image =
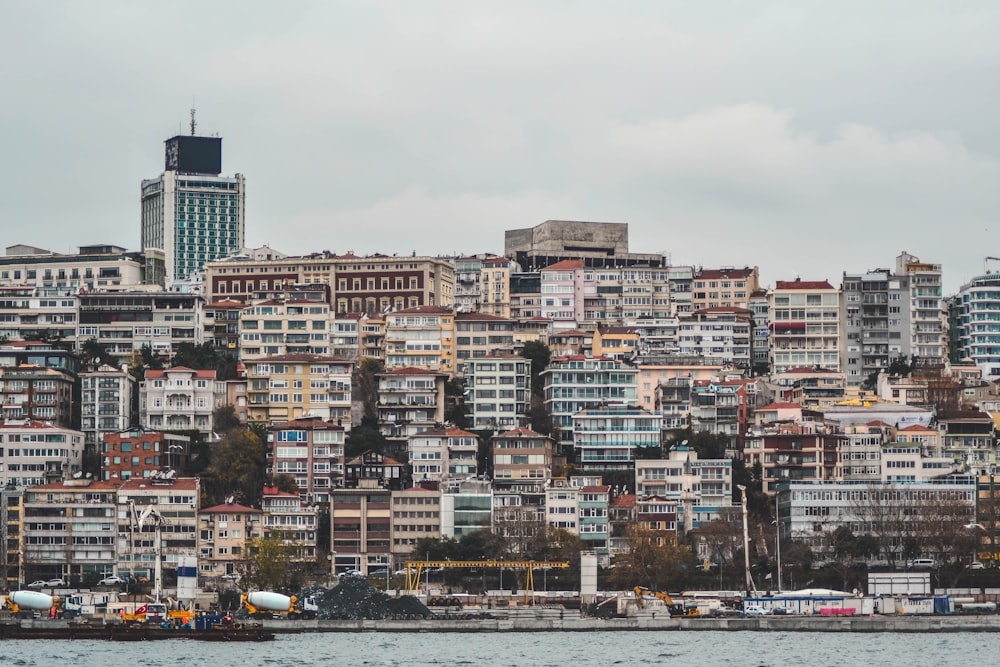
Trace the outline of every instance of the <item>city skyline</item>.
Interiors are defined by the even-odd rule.
[[[947,295],[982,271],[984,255],[994,255],[1000,140],[990,114],[999,93],[987,84],[1000,56],[992,38],[1000,24],[1000,9],[989,4],[961,9],[937,2],[899,12],[887,4],[806,8],[778,3],[724,9],[644,2],[621,9],[560,3],[490,6],[441,2],[422,5],[306,3],[293,14],[252,2],[236,12],[198,5],[198,22],[182,7],[137,7],[121,4],[4,7],[3,54],[22,67],[3,76],[12,104],[4,108],[6,155],[0,169],[0,205],[8,240],[68,253],[85,243],[115,243],[139,251],[140,181],[162,170],[163,140],[188,130],[188,108],[197,107],[198,133],[226,139],[226,171],[247,177],[246,242],[295,254],[321,250],[433,255],[503,252],[503,232],[553,219],[629,222],[632,252],[668,252],[674,264],[760,266],[762,285],[795,278],[839,282],[842,274],[887,267],[901,250],[942,265]]]

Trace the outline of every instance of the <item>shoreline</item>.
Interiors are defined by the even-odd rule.
[[[331,620],[295,622],[312,626],[292,628],[279,621],[265,622],[265,628],[277,634],[293,632],[340,632],[440,633],[485,632],[498,633],[553,632],[654,631],[702,632],[708,631],[900,633],[1000,632],[1000,616],[925,617],[911,616],[906,617],[846,617],[833,618],[817,617],[669,619],[635,618],[615,619],[575,618],[553,619],[513,619],[388,621],[337,621]]]
[[[795,616],[743,618],[660,618],[649,615],[606,619],[580,616],[575,613],[564,612],[562,618],[556,610],[526,611],[502,617],[470,619],[435,618],[415,620],[295,620],[265,619],[260,630],[273,635],[311,633],[509,633],[564,632],[631,632],[640,631],[687,632],[721,631],[726,632],[785,632],[918,633],[1000,632],[1000,615],[892,616],[851,616],[845,617]],[[39,619],[21,621],[20,626],[29,631],[44,632],[50,639],[59,634],[73,635],[74,629],[66,621]],[[169,638],[190,638],[186,632]]]

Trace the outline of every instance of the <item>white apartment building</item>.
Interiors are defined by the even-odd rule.
[[[634,404],[636,400],[636,388],[637,370],[620,362],[601,358],[589,358],[579,355],[553,359],[543,374],[544,382],[544,402],[553,420],[554,427],[558,429],[558,441],[561,446],[567,447],[573,444],[573,416],[585,409],[612,402]]]
[[[81,471],[84,451],[84,437],[81,432],[39,421],[0,421],[0,485],[22,488],[70,478]]]
[[[390,438],[408,438],[421,432],[435,427],[444,422],[445,395],[444,390],[446,374],[418,368],[402,368],[378,375],[378,400],[376,408],[382,434]]]
[[[179,344],[186,343],[201,345],[204,336],[203,300],[199,295],[163,292],[154,287],[143,290],[85,292],[77,295],[79,303],[79,319],[76,336],[80,344],[89,339],[96,339],[121,362],[127,363],[146,346],[155,354],[168,359],[175,355]]]
[[[771,329],[771,371],[777,373],[804,366],[841,371],[841,313],[840,290],[834,288],[826,281],[777,281],[775,287],[769,294],[769,317]]]
[[[80,373],[81,392],[81,429],[85,435],[85,443],[88,448],[96,448],[101,441],[101,434],[122,432],[134,425],[133,400],[136,390],[136,381],[127,369],[118,369],[106,364],[93,371],[84,371]]]
[[[198,370],[178,366],[163,370],[148,370],[140,387],[140,424],[145,428],[153,430],[197,430],[207,437],[213,433],[213,412],[215,408],[216,382],[216,371]]]
[[[200,501],[200,481],[197,477],[187,478],[168,478],[160,475],[147,479],[131,479],[121,484],[117,491],[117,511],[118,559],[117,575],[151,576],[155,569],[155,542],[157,521],[152,517],[145,521],[140,531],[134,520],[150,507],[163,518],[160,524],[161,562],[164,567],[177,568],[178,557],[198,557],[198,512]]]
[[[297,298],[297,296],[323,296],[317,292],[298,294],[286,293],[279,298],[257,301],[240,312],[240,354],[242,361],[289,354],[305,354],[328,355],[330,348],[330,322],[331,316],[329,304],[316,298]]]
[[[413,478],[417,483],[425,480],[442,481],[451,478],[468,478],[477,476],[478,437],[472,433],[452,427],[429,429],[409,437],[407,444],[408,455]]]
[[[530,360],[511,354],[501,354],[466,360],[463,366],[466,390],[465,403],[469,411],[469,417],[473,428],[478,430],[511,428],[525,424],[530,406]]]

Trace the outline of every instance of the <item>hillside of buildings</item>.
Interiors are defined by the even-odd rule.
[[[240,234],[193,259],[174,247],[139,254],[114,245],[89,246],[65,255],[23,245],[9,246],[0,261],[0,469],[4,539],[0,577],[8,589],[55,577],[84,586],[113,573],[148,589],[158,557],[166,584],[186,557],[196,559],[200,585],[222,589],[247,586],[290,591],[355,570],[384,588],[397,588],[408,560],[571,562],[546,574],[555,586],[578,587],[580,551],[594,552],[610,587],[741,589],[747,552],[758,588],[821,581],[845,591],[862,584],[866,572],[932,559],[943,585],[992,573],[995,561],[998,384],[1000,273],[973,277],[950,299],[942,294],[942,267],[902,251],[888,268],[760,285],[758,267],[677,266],[663,255],[629,251],[626,224],[548,221],[533,228],[507,231],[504,256],[427,257],[320,252],[292,257],[269,248],[243,249]],[[445,589],[489,590],[525,584],[523,569],[499,567],[433,573]],[[160,554],[136,515],[154,506],[167,533]],[[191,201],[242,197],[242,180],[222,178],[215,194],[184,193]]]

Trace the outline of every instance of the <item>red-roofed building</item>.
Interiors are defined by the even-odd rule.
[[[803,366],[841,371],[842,340],[841,335],[841,292],[826,281],[778,281],[774,290],[769,293],[769,306],[771,370],[775,373],[783,373],[790,369]]]
[[[225,388],[217,386],[215,370],[196,370],[180,366],[176,366],[165,370],[148,370],[140,386],[140,424],[145,428],[156,430],[198,430],[206,437],[210,437],[213,431],[213,411],[216,406],[216,393]]]
[[[615,555],[628,552],[630,548],[629,530],[636,524],[637,516],[637,495],[630,493],[622,493],[618,495],[612,495],[609,506],[609,518],[610,534],[608,546],[609,550],[609,556],[613,559]]]
[[[106,572],[115,571],[118,566],[118,545],[127,546],[127,538],[119,538],[120,534],[131,534],[127,528],[118,530],[115,522],[120,510],[117,492],[120,482],[109,482],[80,478],[28,487],[23,494],[23,535],[21,543],[23,550],[23,581],[56,578],[62,578],[73,587],[81,585],[85,577],[99,578]]]
[[[299,495],[283,492],[273,486],[264,486],[262,497],[262,535],[264,539],[280,539],[291,551],[291,560],[300,562],[315,563],[316,559],[318,516],[318,505],[302,500]]]
[[[680,354],[719,360],[723,363],[746,369],[750,367],[752,360],[751,348],[752,312],[744,308],[726,307],[710,307],[697,310],[680,318],[678,332]]]
[[[554,462],[554,444],[551,438],[535,432],[528,428],[516,428],[496,435],[492,438],[493,472],[494,488],[504,487],[510,490],[539,490],[552,478]]]
[[[368,450],[347,462],[345,466],[345,488],[383,488],[397,490],[402,488],[403,478],[403,464],[396,460],[372,450]]]
[[[692,295],[691,306],[693,310],[717,307],[732,307],[744,309],[749,308],[750,295],[759,288],[759,271],[757,267],[746,267],[740,268],[728,267],[717,269],[703,269],[698,271],[692,281]]]
[[[146,521],[141,530],[135,528],[130,508],[135,507],[136,515],[141,515],[145,509],[152,507],[166,520],[161,528],[161,560],[164,569],[176,569],[180,557],[197,558],[199,524],[198,513],[200,502],[200,480],[196,477],[173,477],[168,474],[146,479],[134,478],[120,484],[117,494],[117,535],[126,535],[130,544],[124,540],[119,540],[117,575],[149,576],[153,581],[155,569],[155,521]]]
[[[754,415],[755,424],[760,425],[778,422],[801,421],[803,406],[797,403],[785,402],[773,403],[755,408]]]
[[[247,541],[262,537],[262,511],[236,503],[229,502],[204,509],[199,512],[198,544],[199,568],[199,576],[208,579],[226,577],[231,580],[239,576],[238,565],[245,560],[247,555]]]
[[[190,449],[190,437],[139,428],[113,433],[107,433],[103,435],[100,447],[101,469],[101,479],[112,480],[148,479],[161,472],[176,470],[179,474],[183,474],[189,461]]]
[[[329,503],[331,489],[343,486],[345,429],[337,424],[317,418],[303,418],[272,425],[268,436],[269,444],[267,462],[268,475],[288,475],[294,478],[299,489],[300,497],[313,503]]]
[[[452,305],[454,289],[454,268],[447,260],[425,257],[400,257],[377,254],[362,258],[350,252],[338,255],[328,250],[304,256],[236,259],[232,258],[205,264],[205,284],[209,300],[227,298],[249,303],[252,292],[267,288],[293,284],[329,284],[333,292],[330,302],[338,313],[361,312],[373,317],[391,308],[400,309],[422,305]]]
[[[585,295],[587,291],[585,284],[586,271],[582,260],[566,260],[550,265],[540,271],[540,283],[541,301],[539,314],[552,320],[556,330],[574,327],[585,319]],[[593,283],[593,278],[588,282]]]
[[[73,422],[72,407],[73,390],[75,379],[72,374],[64,370],[36,365],[26,364],[21,366],[0,367],[0,406],[3,420],[39,420],[69,428]]]

